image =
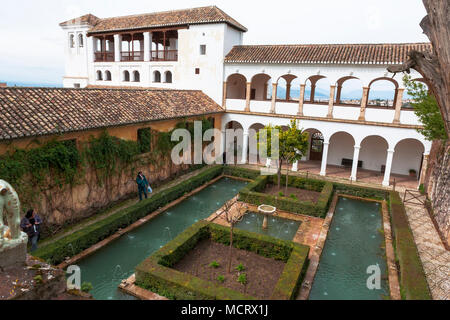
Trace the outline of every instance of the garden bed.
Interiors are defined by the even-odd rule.
[[[319,200],[321,193],[319,192],[291,187],[287,187],[287,193],[285,186],[279,189],[277,185],[271,184],[267,184],[264,193],[276,196],[286,197],[291,198],[294,200],[305,201],[309,201],[315,203]]]
[[[174,267],[175,270],[193,275],[204,280],[216,283],[227,288],[265,300],[270,298],[285,266],[284,262],[264,257],[252,252],[233,248],[231,269],[231,273],[228,273],[228,267],[229,247],[219,243],[207,239],[202,241],[178,263]],[[238,281],[241,276],[241,282]]]
[[[235,249],[233,267],[240,260],[249,271],[241,271],[247,274],[247,290],[242,290],[242,286],[234,278],[224,273],[225,278],[230,277],[227,283],[218,281],[212,273],[220,271],[211,271],[207,269],[214,259],[225,268],[226,263],[220,262],[226,260],[230,236],[230,229],[200,220],[200,222],[189,228],[166,246],[147,259],[136,268],[136,285],[165,297],[177,300],[249,300],[260,299],[285,300],[294,299],[307,267],[309,247],[240,230],[235,230],[233,245]],[[258,280],[266,281],[257,277],[269,276],[263,269],[270,265],[268,272],[274,277],[270,283],[264,284],[258,284]],[[198,271],[186,271],[198,261],[202,261]],[[216,249],[221,247],[220,251],[208,253],[208,243],[214,243],[210,249]],[[280,272],[277,277],[273,266],[278,266]],[[256,286],[249,292],[251,285]],[[237,285],[230,283],[235,280]],[[201,254],[195,257],[196,252]]]

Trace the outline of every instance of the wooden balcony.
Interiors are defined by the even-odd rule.
[[[164,50],[158,51],[154,50],[156,51],[151,51],[151,61],[178,61],[178,50]]]
[[[121,54],[121,61],[144,61],[144,51],[122,51]]]
[[[114,60],[114,52],[95,52],[95,62],[113,62]]]

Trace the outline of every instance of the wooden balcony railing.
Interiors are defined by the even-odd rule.
[[[156,51],[151,51],[151,61],[178,61],[178,50],[166,50],[158,51],[154,50]]]
[[[122,51],[121,54],[121,61],[144,61],[144,51]]]
[[[113,62],[114,60],[114,52],[95,52],[95,62]]]

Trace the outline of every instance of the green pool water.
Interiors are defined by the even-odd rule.
[[[267,235],[279,239],[292,241],[302,222],[289,220],[277,217],[269,217],[268,224],[268,229],[264,229],[262,228],[264,216],[262,214],[254,213],[250,213],[245,215],[242,221],[236,224],[236,228],[256,233],[261,234]]]
[[[189,198],[137,229],[123,236],[77,264],[81,269],[82,282],[91,282],[94,288],[92,292],[95,299],[106,300],[125,300],[134,298],[120,292],[117,288],[121,281],[132,275],[136,266],[156,251],[172,240],[187,228],[200,220],[208,217],[223,206],[225,202],[233,198],[247,183],[227,178],[224,178]]]
[[[380,300],[389,295],[387,276],[387,270],[385,258],[385,250],[381,247],[384,243],[384,235],[380,232],[382,225],[381,204],[348,199],[340,197],[330,229],[310,295],[310,300]],[[368,266],[379,265],[381,272],[381,290],[372,290],[367,289],[367,281],[370,276],[367,272]]]

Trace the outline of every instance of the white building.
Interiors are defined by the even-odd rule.
[[[248,150],[249,135],[268,124],[287,126],[292,118],[298,119],[301,127],[310,132],[311,148],[304,160],[319,163],[321,175],[326,175],[328,166],[351,166],[349,178],[357,181],[360,169],[383,175],[382,184],[387,187],[392,181],[392,174],[408,176],[412,170],[420,178],[425,167],[432,144],[416,131],[421,125],[414,113],[404,102],[404,85],[400,74],[394,77],[386,71],[387,66],[404,62],[410,50],[430,50],[430,43],[405,44],[378,44],[243,46],[243,38],[246,28],[218,8],[213,6],[200,8],[103,19],[88,15],[60,24],[67,36],[65,87],[108,86],[129,86],[186,89],[200,89],[226,109],[222,122],[222,132],[229,128],[243,128],[244,148]],[[375,86],[382,81],[391,85],[391,97],[379,102],[373,95]],[[349,82],[359,82],[360,95],[344,98],[343,94]],[[250,150],[242,154],[242,162],[248,161]],[[319,93],[319,83],[327,83]],[[420,78],[418,74],[413,74],[413,78]]]

